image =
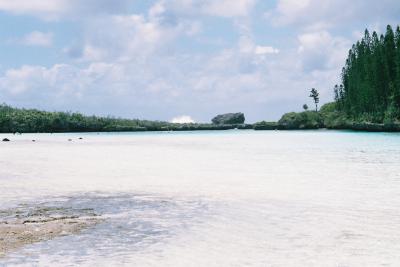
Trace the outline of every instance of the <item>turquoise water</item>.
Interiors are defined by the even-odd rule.
[[[62,205],[79,208],[92,208],[106,218],[105,222],[78,235],[62,237],[28,246],[0,260],[0,265],[70,266],[74,265],[95,266],[400,266],[400,216],[398,210],[400,206],[400,133],[368,133],[320,130],[281,132],[228,131],[141,133],[93,133],[0,135],[11,138],[12,142],[0,144],[0,208],[7,208],[26,203],[31,204]]]

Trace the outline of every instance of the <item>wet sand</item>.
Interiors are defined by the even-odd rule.
[[[4,257],[9,253],[18,249],[25,245],[48,240],[61,236],[76,234],[97,224],[102,221],[101,217],[90,209],[75,209],[60,207],[49,207],[43,206],[33,207],[22,205],[17,208],[6,210],[0,210],[0,257]]]

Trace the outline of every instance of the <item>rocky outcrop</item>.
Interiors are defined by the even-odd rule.
[[[222,114],[217,116],[212,119],[212,123],[214,124],[221,125],[227,125],[240,124],[244,124],[245,120],[245,117],[243,113],[228,113],[226,114]]]
[[[284,114],[280,120],[278,122],[278,128],[281,129],[285,130],[308,129],[315,129],[322,128],[324,127],[323,120],[319,113],[312,111],[304,111],[306,112],[296,113],[292,112],[290,113]]]

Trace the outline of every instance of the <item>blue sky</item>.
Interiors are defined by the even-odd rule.
[[[321,92],[321,102],[329,102],[332,98],[332,87],[339,82],[340,71],[344,63],[348,49],[359,38],[366,27],[382,32],[388,24],[397,25],[400,12],[400,2],[396,0],[356,0],[352,1],[336,0],[153,0],[12,0],[0,0],[0,101],[19,107],[31,107],[49,110],[79,111],[88,114],[107,115],[137,118],[168,120],[185,115],[196,121],[208,121],[218,113],[244,111],[249,122],[278,119],[283,112],[301,110],[303,103],[312,104],[308,96],[309,89],[315,87]]]

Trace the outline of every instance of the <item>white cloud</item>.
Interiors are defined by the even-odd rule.
[[[42,77],[42,72],[45,68],[41,67],[23,66],[19,69],[10,69],[6,71],[4,76],[0,80],[0,84],[3,90],[7,90],[10,93],[16,95],[24,92],[30,88],[29,82],[26,82],[34,77],[41,79]]]
[[[400,11],[400,6],[398,0],[383,0],[379,1],[369,0],[355,0],[351,1],[343,0],[278,0],[276,8],[267,12],[266,15],[275,25],[283,26],[284,25],[294,25],[297,27],[304,27],[308,30],[314,31],[327,29],[340,26],[349,27],[349,22],[357,22],[364,21],[364,25],[367,26],[365,23],[372,20],[382,21],[387,24],[393,21],[397,22]]]
[[[271,46],[267,46],[259,45],[255,44],[253,40],[249,36],[245,35],[242,35],[239,40],[238,45],[238,49],[241,53],[246,54],[253,54],[259,56],[264,56],[270,54],[277,54],[281,51],[280,50]]]
[[[46,68],[41,66],[35,66],[25,65],[19,68],[7,70],[4,74],[4,76],[0,78],[0,90],[11,95],[26,97],[33,96],[32,99],[37,101],[45,94],[45,98],[55,100],[51,98],[56,94],[62,94],[67,91],[80,90],[83,86],[76,86],[84,81],[77,74],[76,69],[72,66],[64,64],[57,64],[50,68]]]
[[[53,41],[53,34],[49,32],[47,33],[42,32],[38,31],[34,31],[23,37],[23,38],[21,41],[22,44],[30,46],[39,46],[48,47],[52,45]]]
[[[165,6],[168,11],[179,14],[188,15],[205,15],[230,18],[248,16],[251,12],[256,4],[257,0],[237,0],[233,1],[229,0],[161,0],[160,2]]]
[[[257,55],[272,54],[276,54],[280,52],[279,49],[277,49],[271,46],[256,46],[255,48],[255,52]]]
[[[289,23],[297,18],[304,12],[306,12],[307,8],[311,5],[311,0],[278,0],[276,10],[275,9],[276,16],[273,17],[274,22],[277,23],[286,24],[284,23]]]
[[[129,7],[137,4],[133,1],[127,0],[84,0],[28,0],[0,0],[0,10],[11,13],[21,15],[32,15],[47,20],[55,20],[63,17],[68,18],[82,18],[82,15],[105,14],[126,14]],[[163,9],[168,9],[168,11],[177,12],[183,14],[199,14],[226,17],[237,17],[246,16],[250,13],[257,0],[237,0],[233,1],[229,0],[161,0],[153,6],[152,14],[155,14],[166,11]]]
[[[97,61],[119,61],[144,60],[150,55],[159,53],[180,36],[184,35],[191,36],[201,29],[195,22],[191,23],[183,21],[179,21],[174,24],[164,24],[162,20],[162,10],[150,9],[149,16],[143,15],[115,15],[109,16],[105,15],[100,18],[94,18],[86,22],[84,30],[84,38],[80,44],[74,44],[63,51],[82,61],[92,62]]]
[[[310,32],[298,35],[298,39],[299,43],[298,52],[302,60],[302,65],[305,70],[314,70],[335,69],[340,70],[344,63],[347,55],[348,50],[351,45],[351,41],[341,37],[332,36],[328,31],[318,31],[316,32]]]
[[[112,0],[86,0],[84,1],[78,0],[5,0],[0,0],[0,10],[2,11],[20,15],[29,15],[41,18],[45,20],[56,20],[62,17],[73,18],[82,18],[82,15],[101,14],[110,14],[125,13],[126,9],[132,2],[128,0],[120,0],[116,1]]]
[[[15,0],[11,1],[7,0],[0,0],[0,10],[17,14],[29,14],[42,15],[48,18],[54,18],[56,14],[63,12],[67,7],[67,0],[31,0],[27,1],[23,0]]]
[[[207,14],[224,17],[235,17],[246,16],[250,13],[256,2],[255,0],[234,0],[236,1],[228,0],[221,0],[219,1],[211,0],[206,2],[203,7],[205,13]]]
[[[189,116],[187,115],[183,115],[181,116],[175,117],[169,121],[172,123],[184,124],[187,123],[192,123],[196,122]]]

